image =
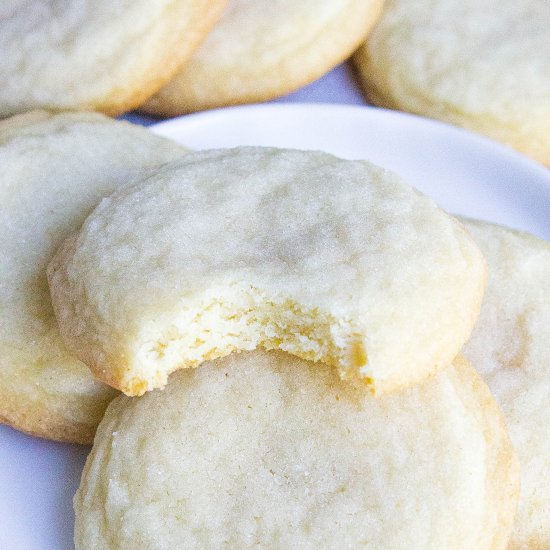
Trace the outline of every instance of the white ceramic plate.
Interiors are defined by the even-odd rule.
[[[414,186],[431,196],[442,206],[452,212],[497,222],[550,239],[550,172],[509,149],[467,132],[435,122],[408,115],[368,107],[288,104],[240,107],[191,115],[159,124],[152,128],[158,134],[169,137],[195,149],[244,145],[264,145],[323,150],[348,158],[365,158],[396,171]],[[71,548],[73,523],[72,500],[88,448],[42,441],[16,432],[5,426],[0,426],[0,549],[42,550]]]

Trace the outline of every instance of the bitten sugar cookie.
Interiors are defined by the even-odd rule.
[[[157,94],[143,106],[145,111],[166,116],[226,105],[264,101],[287,93],[314,80],[345,59],[359,46],[380,14],[383,0],[230,0],[219,22],[180,72]]]
[[[101,423],[74,502],[76,514],[75,541],[77,550],[101,548],[340,548],[464,550],[505,549],[516,508],[519,476],[518,466],[500,414],[484,383],[468,363],[460,361],[421,385],[398,394],[374,399],[363,386],[341,381],[332,367],[312,364],[281,352],[248,352],[205,364],[200,369],[177,372],[164,391],[151,392],[141,398],[118,397],[109,407]]]
[[[550,3],[546,0],[416,0],[388,0],[382,17],[365,44],[354,56],[369,98],[378,104],[435,118],[473,130],[509,145],[543,163],[550,165]]]
[[[97,425],[107,404],[117,394],[112,389],[94,380],[89,370],[66,349],[61,340],[51,304],[46,275],[46,266],[55,250],[67,235],[79,228],[83,220],[101,198],[160,164],[179,157],[182,151],[178,146],[127,123],[113,121],[100,115],[79,113],[54,115],[43,112],[36,112],[0,121],[0,420],[18,429],[47,438],[82,443],[91,443]]]
[[[488,286],[479,321],[464,351],[475,363],[502,408],[510,433],[521,462],[521,496],[511,549],[550,549],[550,260],[550,244],[527,234],[480,222],[467,221],[467,226],[487,258],[489,269]]]
[[[115,115],[138,106],[170,80],[195,49],[219,16],[226,0],[75,0],[60,2],[41,0],[12,0],[1,4],[0,13],[0,117],[38,108],[57,110],[96,110]]]
[[[151,177],[102,201],[79,232],[66,241],[48,268],[55,311],[66,343],[104,381],[132,396],[165,385],[169,372],[228,354],[234,350],[281,349],[304,358],[337,366],[342,378],[363,377],[378,393],[406,386],[449,364],[469,335],[479,311],[485,277],[485,265],[480,253],[461,225],[391,173],[364,161],[346,161],[324,153],[260,148],[241,148],[191,153]]]

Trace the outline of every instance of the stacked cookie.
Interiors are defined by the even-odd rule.
[[[2,313],[0,340],[0,420],[28,433],[62,441],[91,443],[97,426],[109,401],[116,395],[115,391],[94,379],[88,369],[67,350],[63,343],[54,317],[46,275],[46,265],[69,232],[76,230],[101,199],[123,185],[138,179],[166,162],[180,157],[184,151],[174,143],[157,137],[142,128],[92,113],[53,114],[37,111],[0,121],[0,244],[2,259],[0,266],[0,302]]]
[[[465,221],[466,228],[391,173],[363,161],[345,161],[324,153],[252,148],[191,153],[144,130],[94,114],[36,112],[0,122],[2,265],[0,304],[4,314],[1,332],[0,417],[20,430],[55,439],[89,443],[104,412],[75,500],[76,520],[75,542],[78,548],[248,547],[497,548],[516,547],[546,547],[549,535],[548,446],[544,422],[548,394],[546,318],[550,294],[550,245],[537,239],[483,223]],[[486,278],[485,255],[489,269],[488,289],[481,307]],[[512,442],[521,460],[521,497],[518,465]],[[504,410],[504,421],[491,392]]]
[[[472,367],[460,361],[433,381],[390,398],[375,400],[369,386],[378,394],[413,385],[449,365],[471,331],[481,301],[485,272],[481,254],[460,225],[391,174],[363,162],[344,161],[322,153],[247,148],[190,154],[102,201],[77,234],[68,238],[50,264],[49,277],[54,306],[66,343],[100,378],[134,396],[168,383],[168,389],[139,399],[117,400],[104,420],[76,500],[78,547],[159,545],[191,547],[304,546],[354,546],[370,538],[372,546],[400,546],[414,540],[419,547],[501,547],[510,531],[517,491],[516,464],[499,413]],[[200,367],[185,371],[171,383],[167,374],[183,367]],[[125,466],[129,459],[137,465],[130,475]]]
[[[100,427],[75,500],[77,548],[141,547],[232,548],[342,548],[506,548],[517,498],[516,466],[501,417],[485,385],[470,365],[461,361],[425,383],[396,395],[375,399],[360,385],[339,379],[334,369],[324,364],[314,364],[280,352],[245,352],[177,373],[163,392],[150,392],[142,398],[121,397],[114,401]]]
[[[521,467],[521,493],[515,527],[509,548],[541,549],[550,547],[550,505],[549,501],[550,445],[547,405],[550,392],[550,348],[548,338],[550,303],[550,244],[533,236],[482,222],[464,221],[486,258],[489,266],[489,278],[480,318],[470,340],[464,348],[464,353],[475,365],[485,380],[503,411],[511,437],[519,456]]]

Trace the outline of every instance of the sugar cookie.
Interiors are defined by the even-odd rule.
[[[550,165],[550,3],[546,0],[416,0],[388,0],[383,16],[355,58],[369,98],[378,104],[435,118],[473,130],[509,145],[543,163]]]
[[[286,94],[314,80],[351,55],[364,39],[381,12],[383,0],[230,0],[219,22],[176,77],[141,108],[148,112],[168,116],[215,107],[262,101]]]
[[[486,381],[502,409],[521,464],[521,494],[515,530],[510,549],[539,549],[550,548],[550,415],[548,411],[550,400],[550,244],[532,236],[483,222],[466,221],[465,223],[487,258],[489,270],[488,285],[479,321],[464,351],[472,360]]]
[[[174,374],[165,390],[152,392],[140,398],[119,397],[110,405],[99,428],[75,500],[75,541],[77,550],[101,548],[342,548],[464,550],[506,549],[518,497],[518,466],[501,416],[484,383],[469,364],[462,360],[419,386],[375,400],[362,385],[340,381],[334,369],[322,364],[315,365],[284,353],[259,351],[237,354]]]
[[[117,393],[93,379],[90,371],[67,350],[61,340],[51,304],[46,275],[46,266],[55,250],[67,235],[76,230],[99,200],[123,184],[165,162],[179,157],[183,151],[176,145],[127,123],[113,121],[101,115],[80,113],[52,115],[45,112],[35,112],[0,121],[0,331],[0,420],[26,432],[52,439],[90,444],[105,407]]]
[[[221,14],[226,0],[75,0],[60,2],[44,0],[8,0],[0,8],[0,117],[40,108],[55,110],[97,110],[113,115],[137,107],[169,81],[191,54]]]
[[[485,278],[485,265],[480,252],[461,225],[393,174],[364,161],[347,161],[319,152],[246,147],[191,153],[145,180],[104,200],[87,220],[81,231],[67,240],[48,268],[55,312],[66,344],[104,381],[132,396],[165,385],[169,372],[242,349],[280,349],[313,361],[323,361],[338,368],[343,378],[362,377],[378,393],[407,386],[448,365],[469,336],[479,311]]]

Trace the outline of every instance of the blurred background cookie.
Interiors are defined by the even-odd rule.
[[[141,128],[91,113],[51,114],[42,111],[17,116],[0,122],[0,378],[0,420],[20,430],[46,438],[89,444],[107,404],[117,392],[93,379],[88,368],[70,354],[62,343],[53,312],[46,276],[46,266],[55,250],[67,235],[77,229],[98,201],[119,187],[184,153],[180,147]]]
[[[388,0],[383,15],[365,44],[354,57],[369,99],[380,105],[412,112],[468,128],[502,142],[545,164],[550,165],[550,5],[547,0],[416,0]]]
[[[165,385],[169,372],[240,350],[279,349],[336,367],[343,378],[360,378],[378,393],[404,388],[449,365],[471,333],[480,308],[485,280],[485,263],[477,247],[462,226],[393,173],[363,161],[344,160],[321,152],[252,147],[190,153],[135,185],[121,190],[102,202],[87,219],[81,230],[64,243],[47,268],[53,303],[64,341],[98,378],[132,396]]]
[[[114,115],[136,107],[167,83],[199,44],[219,16],[226,0],[75,0],[58,2],[50,0],[7,0],[0,8],[0,116],[6,116],[37,108],[57,110],[95,110]]]
[[[333,367],[312,364],[281,352],[245,352],[176,373],[164,391],[151,392],[140,398],[119,397],[109,406],[89,456],[75,500],[75,541],[77,550],[103,548],[372,548],[471,550],[505,549],[517,503],[519,469],[501,416],[484,383],[471,366],[462,360],[421,385],[396,395],[373,398],[364,385],[341,381]]]
[[[364,39],[379,15],[384,0],[230,0],[219,22],[187,63],[174,79],[141,108],[146,112],[168,116],[221,106],[264,101],[290,92],[314,80],[351,55]]]
[[[465,221],[466,225],[481,248],[488,262],[489,274],[488,284],[479,321],[470,340],[463,351],[474,363],[486,381],[503,411],[513,443],[518,453],[521,465],[521,495],[511,549],[550,549],[550,416],[549,412],[550,394],[550,243],[527,234],[483,222]]]

